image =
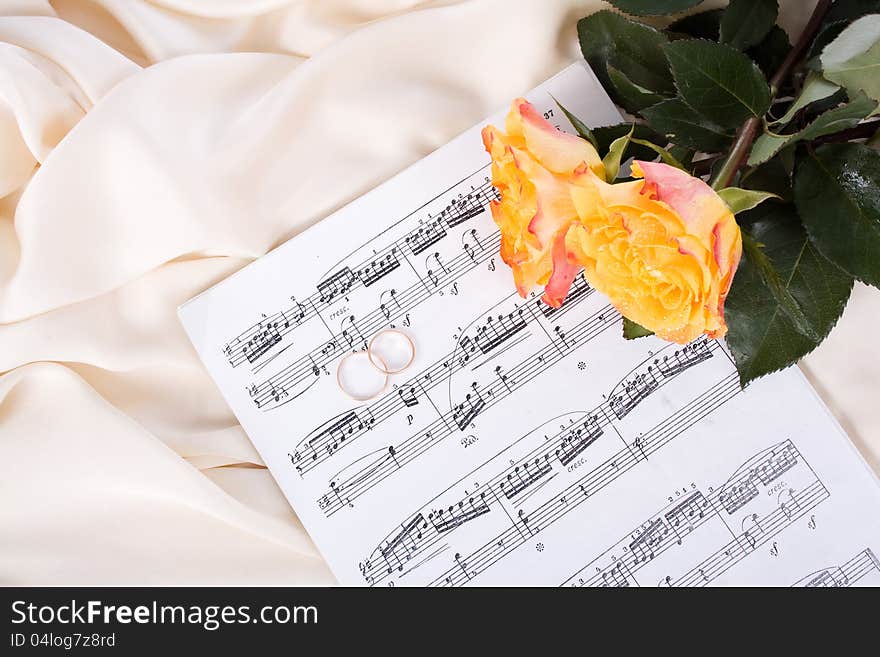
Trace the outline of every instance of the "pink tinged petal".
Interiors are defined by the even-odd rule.
[[[633,172],[635,176],[642,174],[645,181],[645,192],[653,194],[657,200],[667,204],[682,218],[689,233],[705,240],[707,245],[717,222],[723,217],[732,216],[724,201],[702,180],[692,176],[686,172],[666,164],[657,162],[635,161]]]
[[[564,233],[560,232],[556,237],[553,245],[552,256],[553,268],[551,276],[545,288],[542,300],[552,307],[559,307],[567,295],[571,285],[580,270],[580,265],[571,263],[568,259]]]
[[[536,213],[529,223],[528,230],[537,237],[538,241],[542,246],[549,243],[558,227],[547,216],[542,210],[540,199],[539,199]]]
[[[529,178],[535,188],[537,211],[529,224],[528,229],[537,239],[541,247],[549,247],[556,233],[578,217],[569,186],[534,161],[529,154],[514,148],[512,150],[517,167]]]
[[[515,105],[522,121],[521,125],[527,148],[545,167],[557,173],[571,173],[584,163],[592,169],[602,166],[598,154],[591,144],[582,138],[560,131],[551,124],[527,101],[521,100]]]

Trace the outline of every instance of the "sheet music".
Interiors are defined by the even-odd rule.
[[[651,337],[625,342],[618,313],[580,277],[561,309],[515,295],[511,273],[498,257],[499,235],[487,208],[495,193],[477,127],[182,307],[179,315],[204,362],[341,584],[393,586],[412,585],[695,586],[710,585],[849,586],[880,584],[880,489],[873,474],[796,368],[759,380],[743,392],[724,343],[701,339],[683,348]],[[416,361],[378,398],[358,404],[337,388],[335,369],[342,355],[361,348],[385,326],[404,329],[417,345]],[[588,68],[576,63],[526,96],[561,129],[572,131],[553,97],[593,126],[617,123],[621,118]],[[490,120],[502,125],[503,112]]]

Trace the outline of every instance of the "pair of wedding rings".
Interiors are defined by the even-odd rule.
[[[401,372],[408,368],[415,358],[416,349],[413,341],[405,332],[391,328],[381,330],[371,338],[365,350],[351,352],[341,359],[337,368],[337,382],[340,389],[348,396],[357,401],[367,401],[380,395],[387,387],[390,375]]]

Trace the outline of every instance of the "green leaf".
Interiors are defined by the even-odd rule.
[[[748,189],[772,192],[784,200],[790,201],[792,196],[791,181],[791,172],[786,166],[781,157],[777,157],[762,165],[751,169],[744,174],[740,185]]]
[[[853,91],[862,89],[869,97],[880,101],[880,14],[872,14],[856,20],[840,33],[838,37],[823,50],[820,59],[824,77],[830,81]]]
[[[783,117],[774,122],[770,125],[784,125],[789,123],[793,119],[797,112],[811,104],[829,97],[838,91],[841,87],[826,80],[817,72],[810,72],[805,81],[801,92],[799,96],[791,106]]]
[[[880,287],[880,153],[862,145],[848,143],[823,145],[799,160],[795,174],[794,197],[805,227],[812,241],[824,256],[853,276],[869,284]]]
[[[764,133],[757,138],[752,146],[747,163],[750,166],[757,166],[769,160],[780,150],[796,135],[778,135],[771,133]]]
[[[770,90],[760,70],[747,56],[729,46],[702,40],[683,40],[667,44],[663,48],[669,60],[679,94],[686,103],[700,114],[722,127],[737,128],[748,118],[762,116],[770,106]]]
[[[644,108],[664,100],[664,96],[652,92],[634,83],[630,80],[621,72],[609,63],[606,70],[620,100],[620,105],[629,112],[633,114],[638,114]]]
[[[720,25],[720,42],[726,43],[739,50],[745,50],[761,41],[775,24],[778,12],[778,5],[776,0],[730,0],[729,4],[723,15]]]
[[[617,178],[625,153],[630,145],[634,143],[647,149],[652,153],[651,160],[654,154],[659,155],[666,164],[685,170],[684,166],[666,150],[649,141],[633,137],[636,126],[634,123],[628,133],[614,140],[609,147],[608,153],[603,159],[606,181],[611,183]]]
[[[643,146],[651,150],[658,155],[664,163],[682,170],[686,170],[685,166],[669,151],[650,142],[636,138],[631,138],[631,143]]]
[[[662,144],[667,144],[666,139],[646,125],[641,124],[622,123],[615,125],[595,128],[593,132],[598,144],[599,153],[606,153],[615,140],[633,131],[634,138]],[[643,160],[652,160],[655,156],[653,150],[642,146],[631,144],[629,152],[632,157]]]
[[[693,38],[706,39],[713,41],[718,41],[720,30],[720,25],[724,10],[720,9],[713,9],[689,15],[674,22],[666,29],[670,33],[683,34]]]
[[[766,200],[772,198],[781,200],[781,197],[775,193],[763,191],[746,189],[735,187],[729,187],[720,190],[717,192],[733,214],[738,214],[753,209]]]
[[[599,146],[595,137],[591,129],[577,117],[566,109],[556,98],[551,95],[554,101],[574,128],[579,136],[588,141],[598,150]]]
[[[754,144],[747,163],[752,166],[765,162],[775,155],[783,147],[794,142],[814,139],[821,136],[832,134],[855,126],[863,119],[872,114],[877,108],[877,101],[870,99],[861,92],[849,103],[831,110],[821,115],[799,132],[788,135],[778,135],[767,133],[760,136]]]
[[[655,15],[663,15],[677,13],[700,4],[703,0],[607,0],[614,6],[621,10],[630,14],[642,16]]]
[[[693,165],[694,158],[697,152],[696,150],[680,145],[673,145],[668,148],[668,154],[677,161],[681,163],[686,169],[690,169]]]
[[[609,64],[635,85],[655,93],[674,93],[674,86],[667,62],[660,47],[667,42],[666,36],[654,28],[630,20],[608,10],[598,12],[580,20],[578,24],[578,36],[583,55],[612,99],[623,107],[624,101],[611,80],[607,68]]]
[[[818,117],[806,127],[798,133],[801,140],[808,140],[838,132],[853,127],[876,111],[878,104],[876,100],[869,98],[862,92],[858,92],[849,103],[826,112]]]
[[[819,341],[819,336],[811,326],[803,310],[786,285],[764,250],[766,245],[756,240],[751,233],[744,231],[742,235],[743,245],[743,252],[751,263],[755,266],[764,284],[770,292],[781,313],[783,313],[798,333],[812,340]]]
[[[732,132],[715,124],[702,116],[680,99],[670,99],[643,110],[642,114],[654,129],[664,134],[674,143],[683,145],[696,150],[711,153],[725,150],[731,143],[733,136]]]
[[[645,328],[633,321],[625,317],[623,319],[623,337],[628,340],[637,339],[637,338],[649,336],[655,333]]]
[[[616,178],[618,174],[623,156],[631,140],[634,129],[634,125],[627,134],[618,138],[610,145],[609,150],[603,160],[606,179],[609,182],[613,182]]]
[[[763,244],[759,257],[764,263],[754,261],[748,250],[741,261],[725,306],[725,316],[729,329],[727,341],[735,360],[743,385],[759,377],[792,364],[811,351],[827,336],[843,311],[852,287],[853,279],[824,258],[809,241],[792,206],[784,204],[769,204],[749,213],[753,218],[744,234],[750,242]],[[798,329],[761,273],[767,263],[774,270],[780,286],[787,296],[794,299],[813,336],[809,337]]]
[[[780,26],[774,25],[763,39],[754,46],[745,51],[748,56],[754,60],[768,80],[774,75],[788,55],[792,47],[787,34]]]

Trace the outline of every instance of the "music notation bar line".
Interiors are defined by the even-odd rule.
[[[302,477],[335,454],[346,445],[350,445],[359,437],[374,429],[384,420],[394,417],[398,411],[419,405],[419,397],[426,396],[427,392],[442,384],[452,375],[466,368],[470,360],[470,354],[480,346],[479,338],[474,342],[468,338],[467,343],[462,342],[450,353],[435,362],[398,387],[361,411],[347,413],[350,419],[347,423],[324,425],[314,430],[297,444],[291,457],[291,462]],[[608,315],[610,321],[618,321],[609,305],[602,312]],[[522,307],[531,301],[518,304],[511,316],[522,314]],[[585,293],[573,300],[565,304],[577,304],[588,297]],[[537,321],[531,314],[526,323]],[[471,342],[477,345],[468,349]],[[516,326],[514,332],[521,330]]]
[[[321,367],[332,362],[361,342],[340,331],[307,354],[294,361],[266,380],[249,388],[250,397],[257,407],[266,410],[276,408],[286,402],[271,407],[272,401],[279,402],[283,399],[289,400],[289,389],[319,375]],[[380,307],[358,320],[359,331],[363,335],[370,335],[387,325],[394,318],[402,316],[432,296],[431,292],[425,289],[424,282],[420,281],[393,298],[395,309],[387,314]],[[448,272],[438,279],[437,287],[453,282],[493,256],[500,243],[500,236],[496,233],[473,259],[465,254],[455,257],[447,266]]]
[[[529,534],[523,537],[513,526],[501,534],[492,538],[465,559],[471,568],[470,578],[464,578],[452,568],[432,581],[432,586],[458,586],[493,565],[526,542],[532,537],[553,524],[636,465],[680,435],[691,426],[741,392],[736,374],[730,374],[685,406],[644,434],[643,456],[626,446],[614,456],[573,482],[561,492],[527,515]]]
[[[326,494],[318,498],[319,506],[330,517],[399,469],[453,433],[452,425],[464,430],[456,421],[462,414],[472,408],[465,409],[463,404],[459,404],[426,427],[404,441],[395,448],[395,458],[383,457],[366,466],[346,480],[356,482],[334,486],[332,499]],[[471,396],[471,405],[477,399],[482,401],[481,413],[565,358],[554,342],[541,348],[537,353],[526,358],[508,372],[507,381],[496,380],[481,388],[475,388]],[[574,350],[597,335],[620,322],[620,316],[608,305],[602,310],[587,318],[571,333],[579,338]],[[321,499],[330,499],[322,507]],[[348,491],[345,497],[340,496],[343,491]]]
[[[761,519],[761,532],[744,532],[736,536],[727,544],[687,573],[670,583],[675,587],[698,587],[705,586],[728,570],[750,553],[767,542],[830,496],[824,485],[818,479],[809,486],[793,495],[791,500],[797,512],[787,512],[782,506]]]
[[[467,496],[458,502],[457,511],[454,504],[447,512],[441,508],[429,514],[420,533],[417,553],[422,553],[439,540],[445,539],[445,532],[452,530],[490,511],[492,506],[500,503],[499,491],[506,499],[512,500],[521,492],[550,473],[548,465],[551,461],[551,453],[564,466],[569,462],[566,458],[565,445],[571,442],[573,436],[583,440],[578,447],[579,454],[603,434],[596,417],[587,416],[556,433],[551,439],[535,448],[506,470],[493,477],[481,488],[482,492]],[[372,563],[380,556],[384,558],[388,568],[387,551],[382,547],[378,547],[361,571],[371,584],[381,578],[383,567],[380,562]],[[414,516],[424,518],[423,511]],[[486,500],[486,493],[491,494],[491,500]],[[476,498],[479,504],[474,504]],[[428,527],[428,520],[432,526]]]
[[[700,490],[696,490],[651,516],[652,519],[641,525],[646,528],[631,532],[613,547],[579,570],[562,584],[580,587],[629,586],[631,580],[638,585],[635,575],[642,567],[676,545],[680,546],[696,529],[712,520],[721,520],[726,528],[723,512],[731,513],[722,503],[726,484],[705,497]],[[675,581],[669,576],[664,583],[671,586],[705,585],[780,532],[784,528],[828,496],[826,491],[815,499],[816,485],[825,488],[813,474],[814,482],[803,491],[792,498],[791,503],[798,511],[796,515],[784,503],[776,510],[787,518],[787,522],[780,523],[776,513],[769,514],[751,529],[742,532],[697,566]],[[777,453],[790,454],[795,462],[809,466],[789,439],[762,453],[763,462],[771,463]],[[581,574],[591,569],[596,560],[628,542],[628,550],[617,558],[613,565],[586,577]],[[774,480],[788,470],[779,470]]]
[[[353,501],[411,461],[453,433],[447,413],[427,427],[394,447],[394,459],[387,455],[378,458],[366,465],[340,485],[331,480],[331,490],[318,498],[317,503],[327,516],[331,516],[343,508],[352,506]],[[554,343],[548,344],[538,355],[527,358],[510,371],[510,378],[506,381],[497,382],[481,389],[474,388],[484,410],[498,402],[566,357],[570,353],[615,323],[605,323],[605,315],[611,312],[617,321],[620,317],[615,311],[603,310],[584,321],[569,333],[577,339],[573,347],[564,352]],[[594,415],[605,415],[610,400],[593,410]],[[707,350],[713,351],[720,348],[716,342],[709,343],[701,339]],[[677,372],[659,384],[663,385],[681,372]],[[455,422],[458,409],[452,409],[451,418]],[[702,357],[693,364],[703,361]]]
[[[414,248],[415,236],[426,229],[424,225],[409,232],[360,264],[352,271],[350,267],[345,267],[330,275],[318,284],[318,290],[307,298],[275,313],[254,324],[227,342],[223,349],[232,367],[236,367],[245,361],[254,362],[253,351],[249,350],[266,327],[274,327],[283,336],[317,313],[317,304],[329,302],[339,294],[358,289],[358,284],[368,287],[398,267],[382,265],[394,261],[404,248],[408,248],[414,255],[423,252],[421,241]],[[485,211],[489,202],[497,197],[491,182],[487,180],[474,188],[462,197],[469,202],[464,204],[455,198],[428,224],[440,226],[445,224],[450,228],[457,226]],[[451,191],[464,182],[460,182],[431,199],[428,203]],[[490,165],[485,165],[464,179],[469,179],[485,170]],[[337,285],[329,285],[334,277],[341,277]],[[294,320],[291,326],[291,316]]]
[[[866,548],[842,565],[823,569],[810,574],[792,585],[792,587],[822,588],[827,587],[850,587],[871,572],[880,572],[880,562],[870,548]]]
[[[612,457],[577,479],[558,495],[530,514],[530,525],[533,531],[548,518],[547,526],[574,508],[672,440],[691,426],[741,392],[735,372],[729,375],[644,434],[642,451],[634,451],[628,444]],[[511,527],[468,557],[469,561],[488,567],[527,540],[531,535],[514,522]],[[611,419],[593,410],[586,413],[587,420],[595,420],[596,428],[603,429],[611,424]],[[557,450],[558,434],[557,439],[532,451],[520,461],[531,460],[545,450]],[[374,564],[373,570],[369,573],[375,582],[380,582],[388,575],[379,564]],[[511,466],[494,477],[489,483],[505,481],[507,474],[516,466]]]

